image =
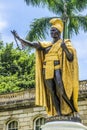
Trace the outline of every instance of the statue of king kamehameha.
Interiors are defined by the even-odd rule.
[[[61,38],[61,34],[63,31],[63,25],[64,27],[62,20],[57,18],[54,18],[49,21],[51,24],[52,25],[50,33],[53,40],[52,42],[42,42],[40,41],[36,42],[32,42],[24,40],[21,38],[19,36],[16,32],[17,31],[12,31],[13,35],[24,45],[30,46],[35,48],[36,50],[36,105],[43,106],[47,107],[46,108],[47,114],[50,115],[54,116],[56,115],[60,116],[64,115],[64,116],[72,114],[75,112],[78,113],[78,91],[79,87],[78,76],[78,65],[76,51],[73,47],[70,40],[69,39],[65,39],[63,42]]]

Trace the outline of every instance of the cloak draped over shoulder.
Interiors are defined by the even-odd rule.
[[[53,54],[57,53],[58,55],[58,57],[60,61],[60,67],[62,70],[62,79],[64,84],[64,88],[67,95],[70,100],[72,96],[73,103],[76,110],[78,111],[78,91],[79,87],[78,76],[78,65],[76,53],[75,49],[72,46],[70,40],[65,40],[65,43],[70,52],[72,52],[74,56],[74,58],[72,62],[69,62],[67,59],[65,52],[64,51],[62,56],[62,48],[60,46],[62,41],[61,39],[58,41],[54,44],[53,44],[49,42],[40,42],[41,46],[44,48],[51,46],[51,48],[49,52],[49,53],[52,52]],[[47,114],[50,115],[55,115],[57,114],[52,101],[51,96],[51,95],[46,88],[43,80],[43,76],[42,72],[43,66],[44,57],[45,57],[43,50],[36,50],[36,103],[35,101],[36,105],[43,106],[47,107],[46,108]],[[62,106],[61,110],[62,114],[66,115],[72,112],[70,108],[64,100],[62,100]],[[49,73],[48,77],[50,75],[50,71]],[[49,62],[51,63],[50,65],[53,63]],[[62,59],[63,57],[63,61]],[[48,69],[47,71],[49,71]]]

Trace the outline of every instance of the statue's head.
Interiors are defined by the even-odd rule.
[[[50,34],[51,32],[51,36],[52,38],[56,38],[60,37],[61,34],[63,30],[63,24],[62,20],[61,20],[57,18],[54,18],[52,19],[48,22],[52,24]]]
[[[51,28],[56,28],[61,34],[63,30],[63,24],[62,20],[57,18],[54,18],[52,19],[48,22],[52,24]]]

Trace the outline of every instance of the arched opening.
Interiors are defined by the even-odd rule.
[[[8,122],[7,126],[7,130],[18,130],[18,122],[16,121],[11,121],[9,122]]]
[[[35,119],[34,122],[34,130],[41,130],[41,126],[45,124],[45,118],[43,117],[39,117]]]

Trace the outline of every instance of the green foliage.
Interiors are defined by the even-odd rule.
[[[35,62],[35,57],[33,53],[31,54],[30,54],[25,51],[20,50],[16,49],[13,48],[13,43],[9,44],[6,44],[5,48],[4,46],[0,47],[0,93],[11,92],[12,92],[25,89],[34,87],[35,85],[35,68],[34,70]]]
[[[3,41],[0,41],[0,49],[3,48]]]
[[[48,30],[47,26],[50,27],[49,22],[49,20],[52,18],[42,18],[38,19],[34,19],[34,22],[30,25],[31,29],[31,30],[28,34],[26,38],[26,39],[31,41],[36,40],[38,40],[44,38],[45,40],[45,37],[46,39],[45,34],[48,34]],[[42,30],[43,30],[43,31],[42,32]],[[35,35],[34,36],[34,34],[35,34]]]
[[[66,31],[65,29],[65,33],[67,33],[67,38],[70,38],[70,35],[71,37],[74,32],[77,35],[79,33],[79,29],[81,29],[81,28],[85,31],[87,32],[87,16],[83,16],[78,14],[82,12],[80,11],[82,11],[87,8],[87,0],[81,0],[83,1],[79,0],[23,0],[25,1],[27,5],[38,6],[38,7],[40,6],[44,8],[45,7],[47,7],[49,11],[53,12],[56,16],[54,17],[59,17],[63,19],[64,19],[64,12],[66,12],[66,15],[68,19],[66,24],[67,26]],[[32,41],[35,40],[46,39],[47,30],[45,29],[49,27],[48,19],[51,19],[49,18],[42,18],[40,19],[35,19],[33,23],[30,26],[31,29],[30,30],[27,36],[27,39]]]

